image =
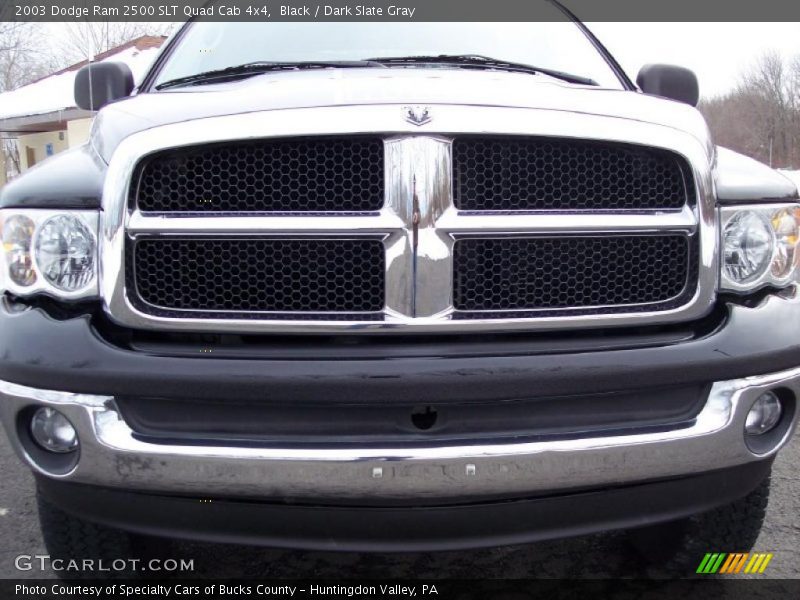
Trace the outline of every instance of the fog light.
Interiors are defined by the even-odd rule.
[[[750,410],[746,418],[745,429],[746,433],[752,435],[761,435],[773,429],[779,421],[782,414],[782,408],[780,400],[774,392],[768,391],[759,396]]]
[[[35,442],[44,449],[56,453],[66,453],[77,449],[78,445],[77,433],[70,421],[61,413],[51,408],[42,407],[38,409],[33,416],[30,427],[31,435]]]

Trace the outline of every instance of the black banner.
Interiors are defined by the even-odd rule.
[[[77,21],[150,21],[174,22],[195,18],[217,21],[377,21],[424,22],[428,21],[459,22],[479,21],[500,22],[505,21],[522,22],[563,20],[565,16],[547,0],[368,0],[360,2],[337,0],[326,2],[287,0],[3,0],[0,4],[0,21],[72,22]],[[800,21],[800,3],[793,0],[562,0],[562,4],[586,22],[620,21],[633,22],[660,21],[708,22],[737,21],[741,22]]]
[[[152,600],[189,598],[230,600],[255,597],[267,600],[319,599],[334,600],[349,598],[399,600],[408,598],[446,600],[512,600],[572,598],[625,598],[634,599],[714,598],[779,599],[800,597],[800,580],[737,579],[733,576],[729,578],[704,578],[666,581],[652,580],[408,580],[401,581],[349,580],[334,581],[288,580],[161,580],[0,580],[0,598],[26,600],[70,600],[143,598]]]

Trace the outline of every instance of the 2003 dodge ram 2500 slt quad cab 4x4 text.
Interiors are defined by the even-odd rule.
[[[800,316],[797,188],[779,173],[714,144],[697,109],[698,85],[693,73],[677,66],[648,65],[633,84],[595,38],[576,20],[542,23],[186,23],[171,37],[138,88],[124,65],[99,62],[75,76],[78,106],[98,110],[88,144],[52,157],[2,189],[2,300],[0,308],[0,414],[14,448],[35,473],[43,533],[52,556],[124,554],[146,535],[262,544],[277,547],[365,551],[450,549],[519,543],[602,530],[639,528],[636,540],[669,523],[705,540],[705,548],[742,551],[753,545],[764,517],[772,459],[793,432],[800,389]]]

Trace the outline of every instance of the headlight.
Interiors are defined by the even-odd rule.
[[[54,287],[60,290],[71,292],[85,288],[95,277],[96,247],[94,235],[80,219],[71,215],[57,215],[44,222],[40,228],[36,239],[35,256],[37,265],[44,278]]]
[[[721,245],[721,289],[740,292],[752,291],[767,286],[782,287],[798,278],[798,234],[800,230],[800,205],[756,205],[736,207],[726,207],[721,210]]]
[[[1,212],[3,251],[0,260],[3,285],[6,290],[18,296],[31,296],[37,294],[46,294],[61,299],[78,299],[98,297],[97,270],[97,233],[99,213],[95,211],[69,211],[5,209]]]
[[[775,238],[774,231],[764,215],[751,211],[743,211],[737,213],[729,220],[724,229],[723,236],[723,246],[724,256],[723,267],[726,275],[730,280],[742,284],[750,282],[762,276],[770,266],[775,246]]]
[[[798,225],[800,221],[800,207],[777,210],[772,216],[771,223],[776,235],[776,251],[772,266],[772,276],[779,279],[789,277],[795,266],[798,242]]]
[[[4,221],[2,230],[3,248],[7,265],[7,275],[10,281],[21,287],[29,287],[36,282],[37,276],[33,266],[33,258],[31,252],[32,241],[35,227],[31,219],[23,215],[14,215]]]

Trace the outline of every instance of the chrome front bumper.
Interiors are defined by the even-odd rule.
[[[766,389],[781,388],[800,396],[800,368],[770,374],[714,383],[704,408],[690,426],[664,431],[501,444],[428,447],[279,448],[157,444],[137,440],[115,408],[113,398],[36,389],[0,381],[0,416],[17,453],[37,473],[64,481],[135,490],[208,496],[271,498],[400,499],[461,499],[528,495],[559,490],[608,486],[693,474],[745,464],[771,456],[789,439],[796,425],[796,411],[792,410],[790,425],[768,453],[756,454],[744,443],[744,421],[753,401]],[[54,407],[67,415],[78,431],[81,445],[78,463],[69,473],[55,475],[40,467],[26,450],[18,435],[18,414],[31,405]]]

